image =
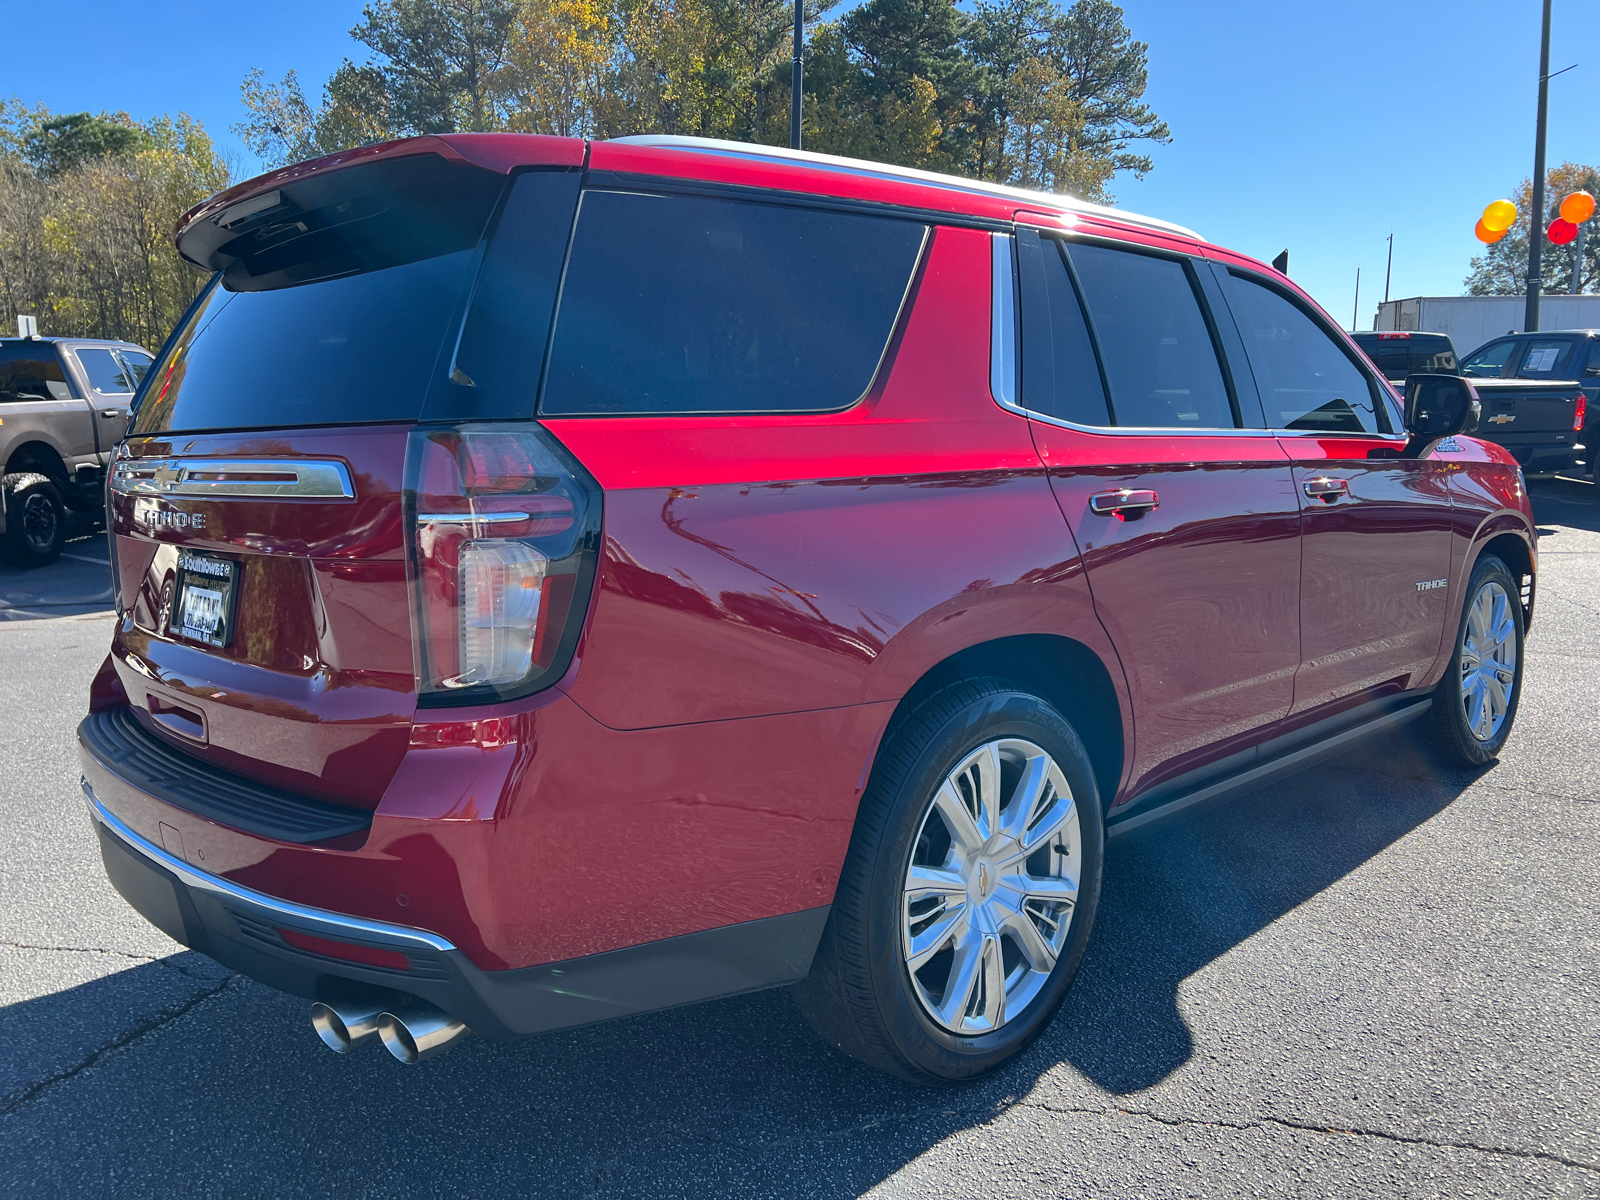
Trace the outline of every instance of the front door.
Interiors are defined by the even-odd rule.
[[[89,385],[89,399],[94,409],[98,449],[104,455],[125,435],[129,418],[129,410],[136,384],[132,372],[120,356],[109,347],[76,347],[73,352]]]
[[[1021,404],[1033,414],[1034,437],[1058,502],[1081,550],[1096,608],[1129,677],[1135,732],[1129,791],[1138,794],[1192,771],[1221,768],[1237,754],[1245,754],[1289,711],[1298,654],[1299,516],[1291,465],[1275,438],[1263,428],[1252,391],[1239,395],[1217,351],[1222,335],[1203,300],[1205,267],[1177,254],[1145,253],[1078,240],[1070,243],[1019,233],[1023,318]]]
[[[1417,686],[1438,658],[1446,617],[1451,548],[1447,467],[1435,460],[1398,458],[1405,441],[1390,397],[1324,322],[1287,289],[1250,271],[1226,272],[1230,302],[1246,345],[1266,416],[1293,464],[1296,498],[1302,509],[1301,662],[1295,681],[1293,712],[1300,713]]]

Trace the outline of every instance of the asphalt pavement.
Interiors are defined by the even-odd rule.
[[[1097,930],[1079,980],[1052,1027],[1016,1064],[977,1085],[933,1090],[897,1083],[824,1048],[781,990],[509,1044],[472,1038],[444,1057],[408,1069],[375,1048],[346,1058],[327,1052],[310,1029],[306,1003],[229,974],[150,928],[106,884],[80,798],[73,731],[112,628],[77,560],[35,573],[0,572],[0,733],[0,1191],[13,1195],[519,1195],[716,1198],[721,1197],[1600,1197],[1600,584],[1600,502],[1587,484],[1535,483],[1543,571],[1519,724],[1500,763],[1479,773],[1441,767],[1419,734],[1389,736],[1219,810],[1112,847]],[[88,614],[20,621],[10,617],[68,610]],[[104,558],[104,540],[82,542],[83,556]]]

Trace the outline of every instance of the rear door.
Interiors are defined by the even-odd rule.
[[[1070,242],[1019,232],[1022,316],[1021,405],[1031,412],[1035,438],[1058,502],[1083,554],[1096,609],[1128,672],[1136,733],[1130,789],[1140,793],[1191,772],[1223,769],[1289,712],[1298,660],[1299,518],[1288,457],[1264,429],[1249,380],[1237,389],[1218,351],[1229,328],[1213,323],[1204,266],[1183,255],[1076,239]]]
[[[1222,270],[1268,422],[1293,464],[1295,491],[1302,514],[1300,610],[1301,661],[1295,680],[1293,710],[1296,714],[1416,685],[1437,659],[1445,621],[1450,563],[1450,503],[1446,483],[1448,467],[1433,459],[1398,459],[1406,440],[1388,393],[1322,318],[1289,289],[1253,271]]]

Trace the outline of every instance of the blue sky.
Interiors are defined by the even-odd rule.
[[[1531,173],[1540,5],[1538,0],[1355,0],[1318,4],[1299,0],[1124,0],[1134,36],[1150,44],[1151,83],[1146,98],[1173,129],[1174,143],[1154,150],[1156,169],[1142,182],[1124,176],[1112,186],[1120,205],[1187,224],[1213,240],[1267,260],[1287,246],[1291,274],[1342,322],[1350,321],[1356,267],[1362,267],[1360,327],[1367,328],[1384,285],[1385,238],[1396,236],[1391,295],[1458,294],[1476,248],[1471,229],[1482,208]],[[273,79],[295,66],[312,92],[346,55],[362,60],[365,50],[347,37],[361,10],[359,0],[278,0],[268,7],[182,0],[81,0],[67,10],[32,0],[0,0],[0,18],[11,46],[56,47],[57,53],[10,54],[0,91],[62,111],[124,109],[138,117],[183,110],[203,121],[245,175],[259,166],[226,128],[242,116],[237,87],[246,70],[259,66]],[[1551,83],[1549,161],[1600,161],[1600,5],[1590,0],[1555,0],[1551,69],[1580,64]]]

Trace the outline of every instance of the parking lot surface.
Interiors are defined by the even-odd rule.
[[[149,928],[106,883],[80,797],[73,732],[111,631],[90,563],[0,574],[0,615],[88,614],[0,623],[4,736],[0,741],[0,1179],[13,1195],[414,1195],[498,1193],[563,1196],[778,1197],[1600,1196],[1600,504],[1587,484],[1534,484],[1543,568],[1519,724],[1500,763],[1480,773],[1439,767],[1420,732],[1387,737],[1211,813],[1111,847],[1098,927],[1079,979],[1052,1027],[1017,1063],[977,1085],[933,1091],[893,1081],[823,1048],[781,990],[514,1043],[470,1039],[445,1057],[408,1069],[376,1049],[338,1058],[312,1034],[305,1004],[228,973]],[[68,546],[79,557],[105,558],[103,537]]]

